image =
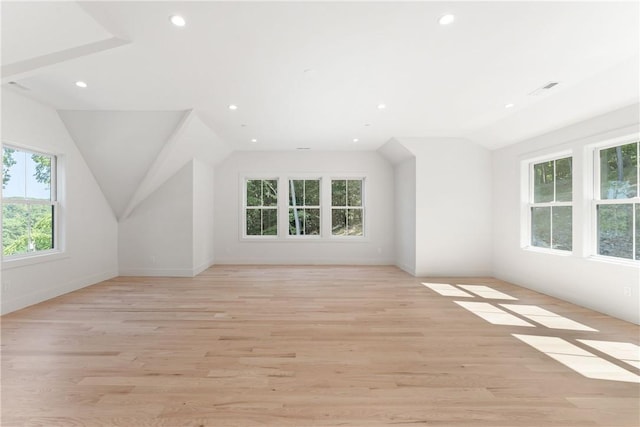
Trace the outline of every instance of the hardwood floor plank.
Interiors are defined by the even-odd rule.
[[[638,344],[640,327],[491,278],[414,278],[392,266],[214,266],[195,278],[167,278],[119,277],[2,317],[2,426],[119,426],[134,427],[157,426],[352,426],[363,427],[415,425],[434,426],[541,427],[640,426],[640,387],[636,384],[586,378],[510,335],[523,334],[556,337],[588,350],[578,339]],[[454,303],[456,297],[437,294],[421,282],[483,285],[518,299],[509,304],[536,306],[598,330],[580,331],[490,324]],[[634,366],[600,351],[596,356],[636,374]],[[475,297],[479,301],[498,307],[503,301]]]

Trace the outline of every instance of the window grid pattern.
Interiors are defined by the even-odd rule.
[[[319,236],[321,233],[321,204],[320,200],[321,184],[320,179],[303,179],[295,180],[289,180],[289,236]]]
[[[3,255],[11,258],[24,257],[57,249],[56,226],[57,197],[56,186],[56,159],[54,155],[26,150],[11,146],[3,145],[3,183],[2,213],[3,233],[2,237]]]
[[[640,167],[639,163],[640,151],[640,142],[634,142],[596,149],[596,182],[594,208],[595,222],[596,226],[595,239],[596,255],[632,260],[640,260]]]
[[[245,236],[277,236],[278,232],[278,179],[249,179],[245,181],[244,201],[245,221]]]
[[[331,182],[331,195],[332,199],[331,214],[331,218],[332,222],[331,227],[333,236],[364,236],[364,214],[363,195],[364,179],[333,179]]]
[[[531,164],[530,172],[530,203],[529,207],[530,245],[534,247],[566,251],[572,251],[573,247],[572,240],[572,211],[573,207],[572,198],[572,157],[564,157]]]

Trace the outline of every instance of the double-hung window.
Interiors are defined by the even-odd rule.
[[[319,179],[293,179],[289,181],[289,236],[319,236],[321,228],[320,193],[321,188]]]
[[[530,183],[531,187],[529,208],[530,228],[530,245],[534,247],[567,251],[571,251],[573,246],[572,239],[572,157],[564,157],[530,164]]]
[[[607,256],[633,260],[640,260],[640,184],[639,159],[640,143],[638,141],[619,145],[601,148],[596,151],[596,174],[595,209],[597,254]]]
[[[277,236],[278,232],[278,179],[247,179],[245,182],[244,201],[245,223],[245,236]]]
[[[331,182],[331,228],[333,236],[364,236],[364,216],[363,191],[364,179],[333,179]]]
[[[42,153],[5,145],[3,149],[2,204],[2,241],[3,253],[5,257],[17,258],[38,254],[57,249],[56,228],[57,207],[56,194],[56,157],[51,154]]]

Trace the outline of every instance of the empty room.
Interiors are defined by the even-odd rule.
[[[512,2],[360,1],[0,1],[1,66],[2,216],[0,425],[4,427],[174,427],[329,426],[638,427],[640,421],[640,5],[637,1]]]

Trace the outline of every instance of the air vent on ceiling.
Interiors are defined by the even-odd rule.
[[[560,83],[556,81],[551,81],[533,91],[528,95],[537,96],[549,93],[547,92],[557,86]]]
[[[24,91],[28,91],[31,89],[15,81],[11,81],[7,83],[13,87],[14,87]]]

